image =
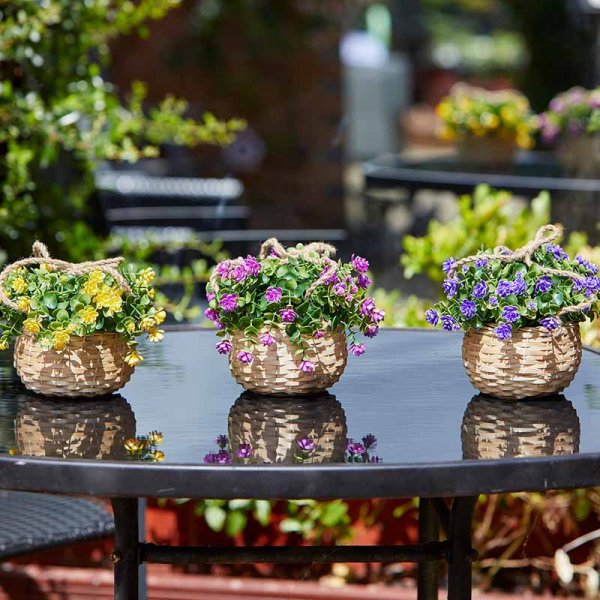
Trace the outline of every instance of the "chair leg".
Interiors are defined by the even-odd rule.
[[[437,600],[438,596],[439,570],[439,561],[419,562],[418,569],[417,585],[418,591],[417,600]],[[439,542],[439,525],[438,518],[431,499],[421,498],[419,501],[419,543],[434,542]]]
[[[114,600],[138,600],[139,594],[139,577],[138,573],[139,559],[138,498],[111,498],[115,523],[115,549],[111,557],[114,564]]]
[[[476,497],[463,497],[455,498],[453,502],[450,516],[448,574],[448,600],[471,600],[472,576],[472,562],[476,555],[472,547],[472,516],[477,501]]]

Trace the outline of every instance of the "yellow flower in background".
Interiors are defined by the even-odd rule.
[[[164,337],[164,330],[156,329],[158,328],[154,327],[148,330],[148,339],[152,342],[157,343],[161,341]]]
[[[60,330],[55,332],[53,338],[53,348],[59,351],[64,349],[68,345],[70,338],[70,333],[66,330]]]
[[[0,351],[6,350],[9,346],[9,343],[5,340],[0,340]]]
[[[30,308],[30,300],[27,296],[22,296],[16,300],[17,309],[22,312],[28,312]]]
[[[41,265],[40,263],[40,270],[49,273],[54,271],[54,267],[46,263],[42,263]]]
[[[154,450],[152,453],[152,457],[156,462],[160,462],[164,461],[165,457],[165,455],[163,451],[159,450]]]
[[[157,325],[157,323],[154,318],[150,316],[143,317],[140,323],[140,327],[145,331],[149,331]]]
[[[126,325],[125,327],[126,329],[129,333],[133,333],[136,329],[136,327],[135,322],[131,321],[129,321]]]
[[[138,275],[138,283],[141,285],[150,285],[154,280],[156,275],[153,269],[148,267],[141,271]]]
[[[126,356],[125,358],[125,362],[130,366],[135,366],[144,360],[142,356],[135,350],[131,350]]]
[[[148,435],[148,439],[150,443],[154,445],[158,445],[162,443],[163,439],[163,433],[158,431],[151,431]]]
[[[164,309],[160,308],[156,312],[153,317],[156,322],[157,326],[163,323],[166,319],[167,315],[166,311]]]
[[[155,298],[155,289],[153,288],[149,288],[147,292],[148,297],[152,300]]]
[[[40,332],[41,328],[39,323],[36,319],[32,318],[27,318],[23,323],[23,330],[28,333],[32,334],[36,334]]]
[[[96,323],[99,313],[91,306],[86,306],[85,308],[80,310],[78,314],[83,322],[89,325],[93,325]]]
[[[500,125],[500,120],[497,115],[492,113],[486,112],[482,114],[480,121],[483,126],[489,129],[495,129]]]
[[[12,289],[16,292],[20,294],[24,292],[26,290],[27,286],[26,282],[23,277],[19,276],[14,279],[11,285]]]

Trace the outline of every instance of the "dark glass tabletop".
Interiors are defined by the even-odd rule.
[[[7,352],[0,356],[0,488],[115,495],[140,495],[242,497],[345,497],[421,495],[457,495],[476,492],[582,486],[600,484],[600,355],[586,349],[578,375],[563,395],[544,400],[507,402],[477,394],[465,375],[460,358],[461,335],[435,331],[385,330],[371,342],[365,356],[350,359],[341,381],[328,392],[312,397],[260,397],[242,390],[230,376],[226,358],[214,352],[215,332],[207,330],[170,331],[162,344],[144,346],[145,360],[119,395],[93,400],[49,399],[27,392],[16,377]]]

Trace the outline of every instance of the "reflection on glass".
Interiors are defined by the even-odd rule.
[[[164,436],[160,431],[151,431],[149,434],[126,439],[124,445],[128,459],[146,462],[162,462],[165,458],[164,452],[157,447],[162,444]]]
[[[15,423],[16,453],[22,455],[66,458],[113,459],[121,459],[126,456],[125,441],[135,436],[136,420],[130,405],[121,395],[115,395],[105,399],[89,400],[53,399],[44,397],[27,395],[21,400]]]
[[[513,401],[505,401],[482,394],[474,396],[468,405],[463,417],[461,434],[463,459],[485,459],[573,454],[579,452],[580,432],[580,425],[577,413],[572,404],[561,395],[541,400]]]

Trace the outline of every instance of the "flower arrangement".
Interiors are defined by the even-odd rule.
[[[451,140],[464,138],[469,136],[498,138],[514,142],[519,148],[530,149],[533,145],[533,136],[537,128],[537,118],[532,112],[527,98],[516,90],[491,91],[461,83],[453,85],[449,95],[442,100],[436,108],[436,112],[442,123],[439,134],[442,139]]]
[[[275,350],[281,344],[290,344],[293,351],[293,358],[286,368],[298,370],[307,375],[317,374],[320,361],[326,360],[325,354],[318,351],[331,336],[348,336],[350,354],[358,357],[366,351],[366,345],[355,338],[358,330],[368,337],[376,337],[385,314],[366,293],[371,281],[367,274],[369,264],[366,259],[354,255],[349,263],[332,260],[336,249],[326,244],[315,243],[284,249],[275,238],[263,243],[260,255],[223,261],[216,266],[207,289],[209,307],[204,314],[215,323],[220,330],[217,335],[223,339],[216,344],[217,352],[230,355],[230,364],[250,365],[257,360],[268,360],[269,349]]]

